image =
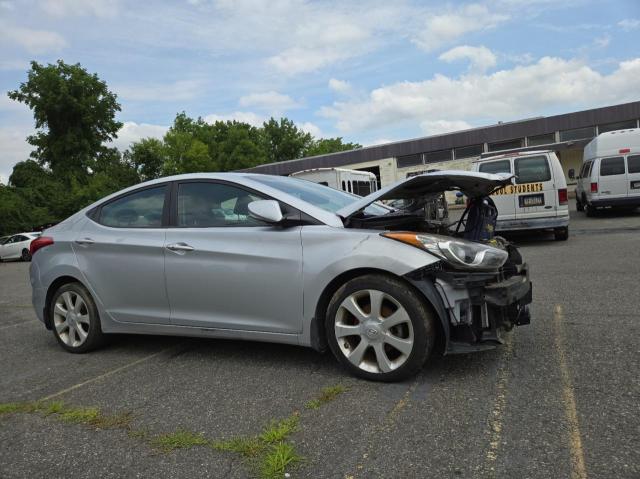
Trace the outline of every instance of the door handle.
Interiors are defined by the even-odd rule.
[[[86,237],[84,238],[83,238],[75,240],[76,243],[80,245],[90,245],[95,243],[95,241],[93,239]]]
[[[177,243],[175,243],[166,245],[166,248],[170,250],[171,251],[178,252],[182,252],[193,251],[194,249],[193,247],[185,243],[181,242]]]

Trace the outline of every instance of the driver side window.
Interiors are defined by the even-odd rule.
[[[265,198],[249,191],[228,184],[207,182],[188,182],[179,185],[177,199],[178,214],[177,219],[177,226],[182,227],[200,228],[209,227],[248,226],[262,226],[267,224],[250,216],[248,206],[251,202]]]

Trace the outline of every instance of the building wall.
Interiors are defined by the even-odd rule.
[[[395,158],[386,158],[380,160],[358,163],[350,164],[344,167],[350,169],[359,169],[364,168],[379,167],[380,173],[380,179],[381,187],[384,187],[397,181],[397,170]]]
[[[569,169],[574,169],[574,175],[578,175],[579,172],[582,165],[583,148],[576,149],[570,149],[557,152],[563,169],[568,186],[575,185],[577,181],[574,179],[570,179],[568,173]]]

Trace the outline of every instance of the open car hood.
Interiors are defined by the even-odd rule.
[[[513,175],[504,173],[494,174],[456,170],[443,170],[415,176],[399,181],[362,198],[338,210],[336,214],[345,219],[362,210],[375,201],[395,199],[406,199],[419,198],[429,194],[452,190],[458,190],[471,198],[488,195],[496,189],[500,187],[511,183]]]

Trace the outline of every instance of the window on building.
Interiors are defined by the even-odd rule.
[[[628,172],[629,174],[634,173],[640,173],[640,155],[634,155],[632,156],[628,156],[627,160],[628,164]]]
[[[431,163],[449,161],[452,159],[452,154],[451,150],[447,149],[448,150],[442,150],[427,152],[425,154],[425,163]]]
[[[460,159],[472,157],[476,157],[481,155],[483,151],[483,144],[473,145],[464,147],[456,148],[455,151],[455,158]]]
[[[488,144],[488,151],[498,151],[514,149],[521,148],[524,146],[524,138],[519,138],[521,139],[516,139],[497,142],[491,143]]]
[[[600,166],[600,176],[607,176],[620,175],[625,173],[625,168],[624,157],[621,156],[619,157],[602,158]]]
[[[412,166],[419,165],[423,163],[423,155],[420,153],[416,154],[399,156],[396,159],[398,169],[399,168],[409,167]]]
[[[595,127],[586,127],[582,128],[567,130],[560,131],[560,141],[569,141],[582,139],[586,139],[595,137]]]
[[[598,128],[598,132],[601,133],[612,131],[636,128],[637,124],[636,120],[630,120],[626,121],[618,122],[599,125]]]
[[[531,136],[527,137],[527,142],[528,146],[534,146],[545,145],[555,143],[555,133],[544,134]]]

